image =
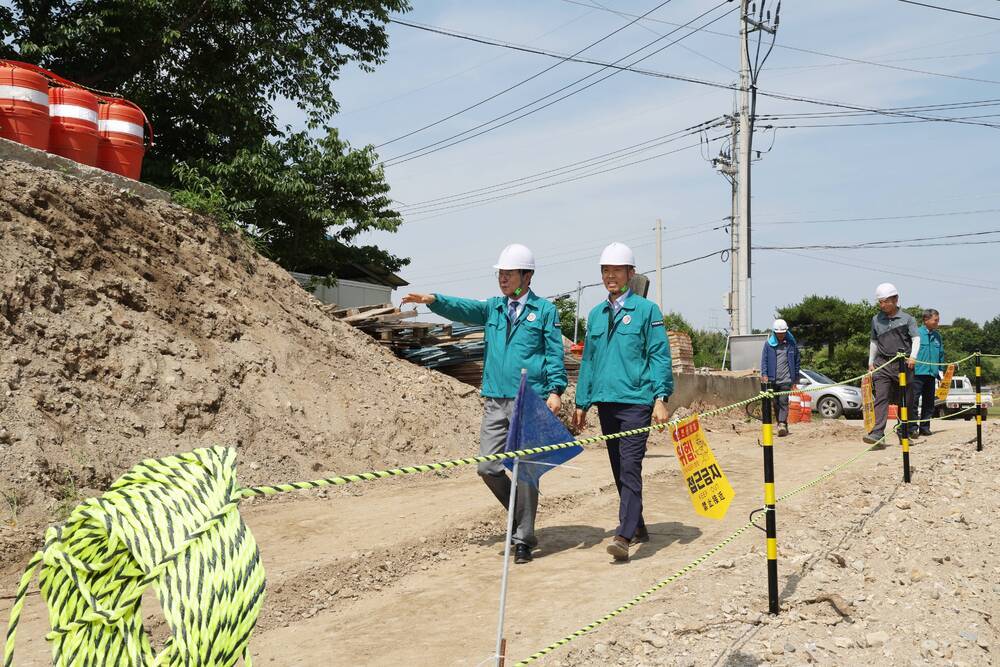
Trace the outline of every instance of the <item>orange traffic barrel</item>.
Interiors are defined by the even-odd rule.
[[[142,162],[145,150],[144,141],[144,128],[146,120],[142,111],[128,103],[115,100],[111,100],[100,105],[98,123],[100,138],[98,147],[97,166],[108,171],[136,180],[140,177]]]
[[[97,162],[99,137],[98,128],[98,100],[96,96],[85,90],[77,88],[54,87],[49,90],[49,114],[51,121],[48,151],[89,166],[96,166]]]
[[[789,402],[788,407],[788,423],[798,423],[801,419],[801,395],[797,392],[791,394],[788,398]]]
[[[49,143],[49,108],[48,81],[41,74],[10,64],[0,62],[0,137],[8,139],[41,150],[47,150]]]
[[[812,417],[812,403],[810,394],[803,392],[801,394],[801,415],[800,422],[810,422]]]
[[[887,420],[894,420],[898,419],[898,406],[895,404],[889,404],[887,414]]]
[[[582,343],[574,343],[570,348],[570,353],[578,357],[582,357],[583,350],[585,345],[581,342]]]

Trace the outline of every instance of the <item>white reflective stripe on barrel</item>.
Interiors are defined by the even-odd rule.
[[[25,87],[9,85],[0,85],[0,99],[10,99],[28,102],[43,106],[48,106],[49,102],[48,92]]]
[[[99,130],[102,132],[114,132],[135,135],[133,136],[144,137],[144,129],[142,125],[137,124],[126,121],[111,119],[101,119],[98,123]]]
[[[98,121],[98,115],[97,111],[82,106],[65,104],[51,104],[49,108],[49,115],[52,117],[62,117],[78,119],[87,121],[97,125]]]

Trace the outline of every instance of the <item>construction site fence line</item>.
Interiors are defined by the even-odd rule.
[[[447,470],[487,462],[526,457],[578,446],[586,446],[624,437],[663,430],[679,422],[680,417],[667,422],[611,434],[604,434],[561,443],[507,452],[454,459],[442,461],[311,480],[272,485],[265,485],[241,488],[239,492],[241,498],[273,495],[286,492],[317,489],[354,483],[387,479],[394,477]],[[700,417],[716,416],[758,401],[796,393],[792,391],[777,392],[768,390],[732,404],[699,413]],[[851,384],[880,371],[900,359],[906,358],[902,353],[872,370],[853,378],[839,382],[811,387],[810,392]],[[963,362],[966,358],[952,363]]]
[[[665,579],[662,580],[633,598],[623,605],[585,626],[523,659],[516,663],[515,667],[520,667],[536,661],[595,629],[632,608],[658,591],[695,569],[731,543],[751,527],[761,527],[753,521],[753,516],[765,508],[761,508],[753,512],[749,520],[724,539]],[[880,440],[811,481],[780,497],[776,502],[784,501],[827,479],[862,457],[884,441],[887,436],[883,436]]]
[[[713,547],[666,578],[600,618],[525,658],[516,663],[515,667],[521,667],[536,661],[595,629],[632,608],[658,591],[695,569],[732,542],[752,526],[763,530],[763,527],[756,523],[755,518],[758,514],[768,510],[765,506],[751,512],[751,519]],[[776,503],[783,502],[828,479],[886,442],[887,434],[856,454],[810,481],[777,498]],[[907,424],[919,421],[944,420],[975,409],[976,405],[948,416],[924,420],[908,420]],[[901,421],[895,428],[902,426]]]

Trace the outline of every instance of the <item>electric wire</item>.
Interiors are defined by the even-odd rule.
[[[1000,21],[1000,17],[976,13],[935,5],[914,1],[916,0],[897,0],[904,3],[942,11],[947,12],[981,18],[992,20]]]
[[[925,75],[995,84],[1000,83],[1000,81],[976,78],[893,65],[883,62],[843,56],[811,49],[793,46],[786,44],[775,44],[776,48],[839,60],[846,63],[861,64],[900,71],[905,71]],[[601,6],[577,0],[562,0],[563,2],[593,9],[609,11]],[[722,36],[732,39],[739,39],[738,35],[722,32],[705,30],[704,33],[718,36]],[[660,23],[668,25],[677,25],[667,21],[649,17],[645,21]],[[634,17],[634,14],[612,10],[616,14],[623,17]]]
[[[569,59],[564,59],[502,90],[433,122],[379,144],[376,148],[386,146],[438,125],[480,106],[517,88],[541,76],[558,67]],[[673,0],[665,0],[653,8],[629,22],[575,52],[571,57],[576,56],[608,39],[671,2]],[[443,34],[442,30],[406,21],[396,18],[391,18],[390,22],[401,25]],[[473,37],[463,37],[475,41]]]
[[[623,70],[603,66],[602,68],[576,80],[548,94],[506,113],[479,124],[461,132],[421,147],[384,160],[383,164],[387,166],[395,166],[454,146],[500,128],[551,106],[563,100],[580,93],[614,76]],[[710,25],[730,14],[734,10],[729,10],[673,41],[632,62],[630,66],[636,64],[654,56],[693,34],[705,26]],[[535,108],[525,111],[531,107],[557,95],[595,76],[606,69],[613,69],[610,73],[579,88]],[[616,65],[622,61],[646,49],[681,29],[681,27],[652,41],[616,60],[612,65]],[[682,27],[686,27],[728,3],[725,0],[690,20]]]

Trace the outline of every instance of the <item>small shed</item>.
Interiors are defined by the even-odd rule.
[[[335,284],[328,286],[323,284],[323,277],[307,273],[290,272],[294,279],[324,304],[334,304],[342,308],[349,308],[390,303],[394,289],[410,284],[385,268],[373,265],[349,264],[338,269]]]

